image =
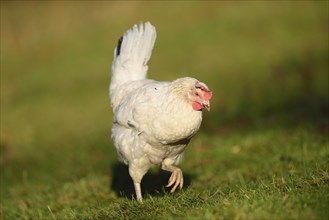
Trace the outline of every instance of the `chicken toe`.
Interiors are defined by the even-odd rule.
[[[170,187],[172,186],[171,192],[174,192],[179,185],[179,188],[182,189],[183,185],[183,175],[181,169],[170,165],[162,165],[162,169],[164,170],[171,171],[172,173],[168,181],[168,185],[167,183],[166,187]]]
[[[171,190],[171,192],[174,192],[179,185],[180,190],[182,188],[183,184],[183,178],[182,171],[178,168],[173,171],[171,176],[168,182],[168,185],[166,187],[174,186],[173,187]]]

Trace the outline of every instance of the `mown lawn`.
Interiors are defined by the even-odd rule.
[[[328,25],[328,1],[185,2],[96,2],[80,1],[19,2],[1,1],[1,98],[0,163],[1,202],[0,219],[329,219],[329,162]],[[133,193],[133,186],[126,167],[118,162],[116,153],[110,139],[110,130],[112,117],[108,99],[108,88],[113,50],[120,35],[135,23],[150,20],[157,28],[158,37],[150,64],[149,77],[161,80],[171,80],[184,76],[192,76],[204,81],[214,92],[211,112],[204,112],[204,121],[200,131],[187,148],[184,161],[180,166],[184,172],[185,186],[182,191],[171,194],[164,187],[170,174],[154,168],[145,177],[142,184],[145,200],[143,205],[136,202]]]

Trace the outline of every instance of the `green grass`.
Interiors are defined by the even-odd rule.
[[[329,151],[328,132],[329,127],[328,62],[328,1],[233,2],[27,2],[1,1],[1,90],[0,169],[1,199],[0,219],[285,219],[329,219]],[[142,184],[145,200],[142,206],[133,197],[133,187],[126,167],[120,164],[110,139],[111,115],[108,98],[108,87],[113,50],[120,35],[133,24],[149,20],[157,27],[158,37],[150,64],[149,77],[161,80],[172,80],[178,77],[191,76],[202,80],[213,90],[212,111],[204,113],[204,122],[197,136],[193,138],[186,151],[185,158],[181,165],[186,183],[182,191],[171,194],[164,188],[169,174],[154,167],[145,177]]]

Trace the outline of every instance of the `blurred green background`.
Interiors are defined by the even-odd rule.
[[[204,122],[200,131],[201,137],[225,139],[226,135],[271,128],[288,129],[292,127],[304,127],[322,135],[328,135],[328,1],[176,1],[164,2],[132,1],[1,1],[1,138],[0,146],[1,202],[6,201],[8,210],[24,210],[24,204],[19,202],[33,190],[39,191],[51,186],[55,186],[91,175],[107,176],[111,164],[118,160],[110,139],[110,130],[112,117],[108,96],[108,88],[113,51],[120,36],[135,23],[150,21],[157,29],[157,39],[149,65],[149,78],[171,81],[179,77],[192,76],[204,82],[213,90],[212,111],[204,113]],[[101,184],[109,184],[106,176]]]

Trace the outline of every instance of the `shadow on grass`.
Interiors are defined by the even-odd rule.
[[[124,164],[118,162],[112,165],[112,181],[110,184],[110,189],[116,192],[117,196],[122,197],[133,198],[135,197],[135,193],[132,180],[129,174],[128,167]],[[170,192],[171,187],[166,189],[165,185],[166,186],[170,177],[171,173],[160,169],[156,172],[152,172],[150,171],[143,177],[141,186],[142,188],[142,193],[144,197],[146,194],[154,196],[162,196],[166,193]],[[192,177],[191,175],[184,173],[184,184],[183,188],[186,188],[190,186]]]

